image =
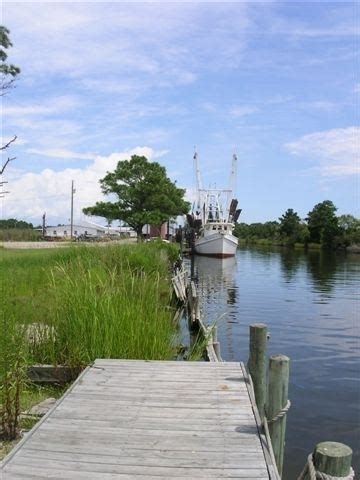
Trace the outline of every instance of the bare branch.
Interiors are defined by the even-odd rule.
[[[8,158],[4,165],[0,171],[0,175],[2,175],[6,167],[9,162],[14,160],[17,158],[15,157],[11,157],[13,158]]]
[[[17,138],[16,134],[8,143],[0,147],[1,152],[3,150],[4,150],[10,146],[12,142],[13,143]]]
[[[15,78],[13,78],[9,80],[5,82],[5,81],[1,84],[0,89],[0,97],[5,96],[11,89],[16,88],[14,84],[15,80]]]

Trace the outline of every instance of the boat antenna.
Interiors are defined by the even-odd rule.
[[[198,155],[197,150],[195,145],[194,147],[194,154],[193,158],[194,162],[194,170],[196,181],[196,196],[197,194],[196,202],[196,206],[195,210],[198,216],[199,213],[200,215],[201,209],[201,194],[202,184],[200,172],[198,162]]]
[[[236,196],[236,186],[237,166],[237,154],[234,152],[232,159],[231,173],[230,176],[230,188],[234,197]]]

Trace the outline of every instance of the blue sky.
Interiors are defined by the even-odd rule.
[[[227,186],[233,151],[238,154],[237,196],[243,209],[242,222],[276,220],[288,208],[294,208],[302,218],[319,202],[329,198],[337,205],[339,214],[350,213],[359,216],[359,4],[351,2],[250,1],[246,2],[123,3],[119,2],[3,3],[1,23],[10,29],[13,46],[9,51],[9,60],[23,69],[14,89],[2,99],[2,130],[3,142],[16,133],[18,140],[6,154],[18,157],[8,167],[3,179],[9,182],[5,189],[10,191],[2,201],[2,218],[16,217],[38,224],[45,210],[49,225],[68,221],[70,214],[70,184],[75,181],[75,221],[84,219],[81,209],[102,198],[98,180],[120,160],[128,158],[134,153],[143,154],[165,166],[170,177],[187,190],[190,200],[194,191],[193,152],[196,144],[204,185]]]

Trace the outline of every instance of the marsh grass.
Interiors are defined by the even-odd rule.
[[[156,271],[148,273],[134,270],[127,264],[113,266],[100,264],[83,263],[83,259],[65,267],[60,265],[53,270],[52,283],[57,292],[57,307],[48,341],[41,345],[40,350],[44,357],[39,360],[43,362],[62,363],[74,366],[86,364],[97,358],[122,358],[169,359],[173,354],[175,332],[171,321],[170,302],[170,292],[168,284]]]
[[[76,365],[86,364],[97,358],[122,358],[167,359],[173,356],[176,329],[171,321],[174,312],[170,307],[171,297],[169,277],[169,265],[176,258],[177,250],[173,245],[151,243],[149,244],[97,247],[76,247],[55,251],[19,252],[5,256],[4,268],[9,274],[3,278],[5,305],[5,314],[19,329],[25,327],[28,344],[28,357],[31,362]],[[29,337],[29,325],[32,333]]]

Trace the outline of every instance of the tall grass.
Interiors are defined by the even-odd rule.
[[[24,329],[17,325],[12,314],[3,310],[1,311],[0,324],[1,333],[0,340],[0,439],[11,440],[15,439],[18,435],[19,429],[20,399],[22,390],[26,383],[26,363],[27,353]],[[0,291],[3,294],[3,287]]]
[[[92,258],[91,248],[85,255],[68,265],[58,265],[52,272],[53,286],[57,293],[57,304],[56,313],[50,326],[49,339],[38,350],[36,357],[43,362],[64,363],[74,366],[88,363],[97,358],[122,358],[167,359],[173,356],[175,327],[171,324],[170,299],[170,289],[166,278],[160,276],[159,271],[149,269],[152,262],[145,266],[137,262],[138,269],[129,265],[128,259],[119,257],[113,265],[98,259]]]
[[[95,247],[75,247],[51,253],[18,254],[17,261],[8,276],[6,294],[7,312],[11,311],[16,324],[27,326],[27,331],[31,361],[56,364],[63,363],[74,365],[84,364],[93,361],[96,357],[160,359],[171,358],[173,351],[173,338],[176,332],[171,320],[173,312],[170,307],[171,295],[169,277],[170,262],[176,258],[177,250],[170,244],[141,244],[134,245]],[[16,259],[14,255],[6,259]]]
[[[16,433],[20,391],[23,386],[26,366],[32,363],[66,364],[74,367],[82,366],[98,358],[170,359],[175,356],[177,329],[172,321],[173,315],[169,277],[170,265],[177,255],[177,250],[172,244],[150,244],[84,247],[80,246],[60,250],[12,251],[0,250],[1,268],[0,281],[3,304],[1,321],[0,362],[0,414],[4,429],[12,429],[11,434]]]

